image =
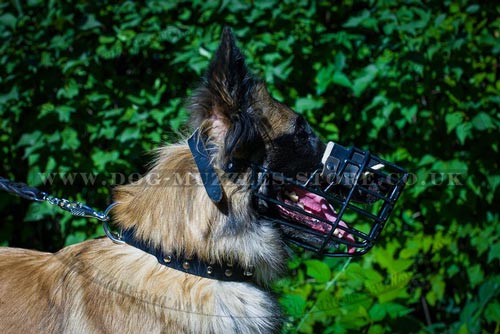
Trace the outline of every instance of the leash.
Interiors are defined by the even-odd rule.
[[[127,244],[155,256],[159,263],[167,267],[189,274],[221,281],[228,281],[239,282],[250,281],[253,279],[254,271],[253,267],[248,268],[244,268],[237,264],[227,263],[223,264],[213,263],[207,263],[195,257],[186,257],[181,254],[170,254],[164,253],[161,249],[150,246],[145,242],[136,238],[133,229],[114,231],[110,229],[108,222],[110,220],[109,211],[117,204],[116,202],[109,205],[104,212],[99,212],[80,202],[52,196],[34,187],[29,186],[24,183],[16,182],[0,177],[0,189],[23,198],[39,202],[47,202],[52,205],[56,206],[78,217],[95,218],[103,222],[103,228],[105,233],[110,240],[117,244]]]
[[[75,216],[90,218],[95,218],[106,223],[110,219],[109,212],[116,203],[110,204],[104,212],[99,212],[84,204],[83,203],[53,196],[34,187],[32,187],[20,182],[15,182],[2,177],[0,177],[0,189],[5,191],[11,194],[16,195],[25,199],[41,202],[47,202],[52,205],[56,206],[70,213]]]

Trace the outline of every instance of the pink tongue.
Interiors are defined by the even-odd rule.
[[[327,202],[325,198],[300,188],[295,188],[294,191],[298,195],[300,203],[302,203],[307,210],[316,215],[329,221],[336,221],[337,216],[333,207]],[[350,242],[356,242],[353,236],[342,229],[338,227],[338,237],[346,240]],[[315,226],[316,228],[321,230],[326,233],[327,233],[331,230],[331,226],[326,224],[321,224],[321,227]],[[348,253],[354,253],[357,248],[350,246],[348,248]],[[341,220],[338,224],[339,226],[347,228],[347,224]]]

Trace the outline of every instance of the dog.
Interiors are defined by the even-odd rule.
[[[268,285],[285,271],[288,252],[286,237],[307,249],[344,246],[348,255],[373,244],[372,236],[380,234],[380,226],[372,233],[352,232],[325,199],[299,185],[287,185],[282,181],[306,179],[323,165],[330,168],[328,151],[344,152],[342,146],[326,147],[303,117],[270,95],[264,83],[251,74],[229,28],[224,28],[219,46],[199,86],[187,100],[192,136],[177,143],[160,148],[150,170],[138,181],[114,188],[113,224],[118,232],[110,232],[106,223],[105,230],[108,237],[94,239],[67,247],[53,254],[24,249],[0,248],[0,333],[229,333],[279,333],[283,322],[279,306]],[[366,159],[356,150],[355,164],[346,168],[360,173],[365,164],[372,175],[385,165],[375,158]],[[383,200],[385,195],[377,194],[372,181],[369,194]],[[385,215],[376,222],[384,222],[392,206],[383,210]],[[349,190],[352,186],[344,182],[337,185]],[[357,242],[365,234],[367,241]],[[280,218],[286,224],[275,224]],[[338,237],[332,244],[331,235]],[[400,192],[383,190],[391,194]]]

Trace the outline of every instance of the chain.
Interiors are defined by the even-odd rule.
[[[109,212],[115,203],[111,204],[104,212],[99,212],[80,202],[75,201],[71,201],[67,199],[51,196],[44,192],[43,192],[36,188],[32,187],[20,182],[13,182],[0,176],[0,189],[4,190],[8,192],[29,200],[38,201],[45,201],[52,205],[57,206],[64,210],[69,212],[73,215],[81,217],[94,218],[104,222],[108,221],[110,219]]]
[[[110,218],[108,214],[113,205],[113,204],[108,207],[104,212],[99,212],[84,204],[80,202],[63,199],[51,196],[45,195],[43,200],[47,202],[52,205],[57,206],[64,210],[69,212],[73,215],[81,217],[95,218],[101,221],[108,221]]]

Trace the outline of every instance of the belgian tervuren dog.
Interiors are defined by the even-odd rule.
[[[249,185],[254,163],[290,176],[316,169],[325,148],[303,117],[270,96],[265,85],[248,72],[242,53],[237,47],[230,29],[225,27],[220,45],[199,87],[188,100],[191,127],[195,133],[191,139],[160,148],[155,163],[148,173],[135,183],[116,187],[113,199],[117,204],[112,211],[114,226],[122,231],[123,242],[100,238],[67,247],[54,254],[22,249],[4,248],[0,250],[0,333],[169,333],[227,333],[250,334],[279,332],[282,320],[277,302],[269,291],[268,284],[283,272],[287,258],[283,238],[284,231],[262,217]]]

